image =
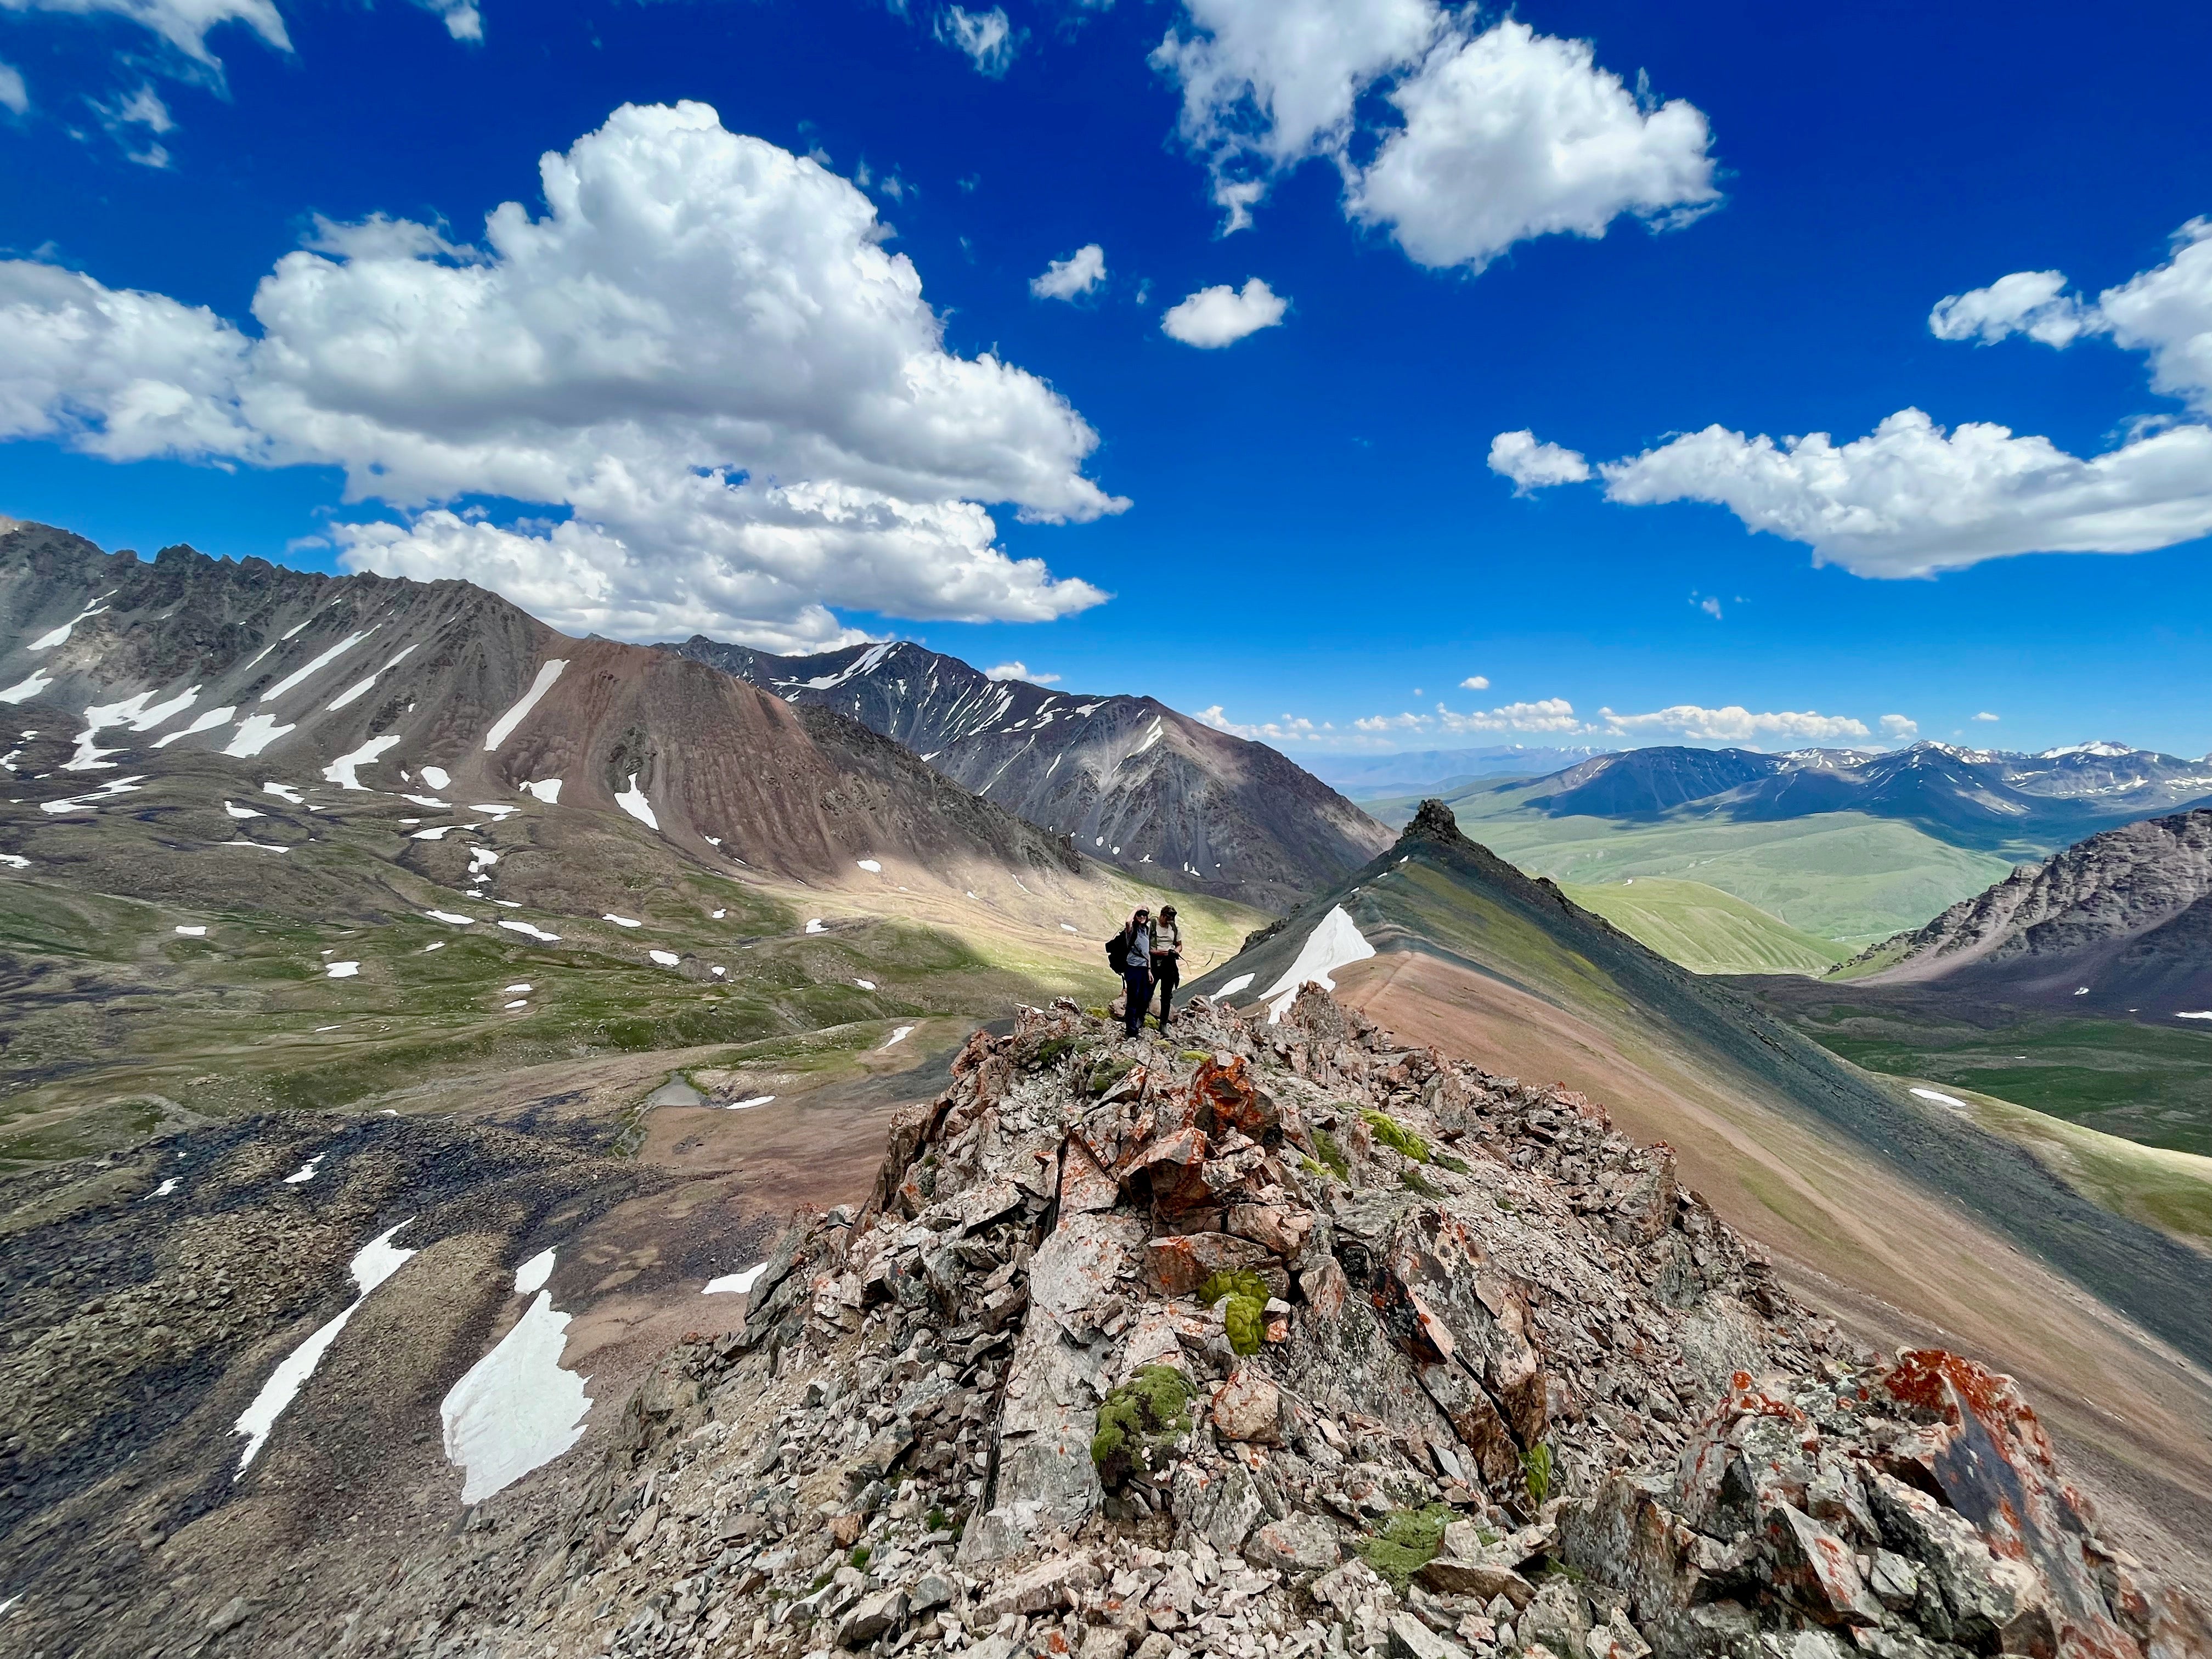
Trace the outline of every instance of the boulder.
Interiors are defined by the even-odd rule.
[[[1304,1583],[1337,1566],[1342,1556],[1334,1529],[1318,1517],[1293,1514],[1259,1527],[1246,1542],[1243,1553],[1246,1559],[1256,1567],[1275,1570],[1294,1583]]]
[[[1210,1408],[1211,1419],[1218,1432],[1232,1440],[1268,1444],[1280,1443],[1280,1395],[1277,1386],[1254,1365],[1240,1365],[1213,1395]]]

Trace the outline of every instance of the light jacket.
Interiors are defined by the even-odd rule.
[[[1152,951],[1157,956],[1173,957],[1178,961],[1182,943],[1178,923],[1170,922],[1164,923],[1156,920],[1152,925]]]
[[[1130,971],[1149,971],[1151,967],[1152,929],[1148,925],[1143,927],[1129,929],[1126,959]]]

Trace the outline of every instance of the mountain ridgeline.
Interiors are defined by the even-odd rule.
[[[1355,805],[1270,747],[1217,731],[1149,697],[1076,696],[1018,681],[996,681],[965,663],[908,642],[875,643],[812,656],[784,658],[698,636],[661,649],[727,672],[795,706],[830,709],[904,745],[950,780],[1033,823],[1071,837],[1080,852],[1148,879],[1279,910],[1356,868],[1389,842],[1389,833]]]
[[[947,782],[903,750],[851,721],[793,708],[710,667],[650,648],[564,636],[496,596],[467,583],[326,575],[170,547],[149,562],[46,526],[21,524],[0,535],[0,700],[14,706],[9,770],[52,796],[27,835],[49,840],[72,818],[60,800],[111,801],[182,765],[253,775],[238,787],[258,793],[259,769],[322,777],[344,791],[406,789],[459,802],[521,799],[628,814],[696,860],[815,880],[848,872],[863,856],[1077,869],[1073,848]]]
[[[2212,762],[2186,760],[2102,741],[2027,755],[1922,742],[1885,754],[1819,748],[1776,755],[1742,750],[1661,746],[1597,757],[1525,787],[1528,805],[1551,817],[1589,816],[1649,820],[1686,808],[1745,822],[1777,822],[1846,811],[1906,821],[1952,844],[1991,850],[2051,849],[2106,828],[2212,797]]]
[[[1871,950],[1845,970],[1863,983],[1927,986],[1986,996],[2015,1006],[2050,1006],[2081,1012],[2197,1013],[2212,1007],[2212,809],[2200,809],[2107,830],[2035,866],[2021,867],[1981,895],[1952,907],[1922,928]]]

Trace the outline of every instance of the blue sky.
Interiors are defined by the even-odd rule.
[[[0,512],[68,525],[102,542],[483,580],[560,625],[652,639],[692,628],[793,649],[897,631],[986,665],[1018,661],[1079,690],[1142,690],[1301,750],[1525,743],[1882,741],[1887,732],[2030,748],[2106,735],[2194,756],[2211,749],[2212,240],[2185,240],[2212,204],[2212,16],[2201,7],[1901,9],[1545,3],[1508,14],[1442,11],[1429,0],[1267,0],[1336,26],[1335,46],[1286,60],[1248,0],[954,6],[719,0],[544,6],[152,0],[131,9],[7,0],[1,16]],[[1565,180],[1516,172],[1528,155],[1582,136],[1606,152]],[[1069,299],[1032,291],[1050,265],[1095,245],[1104,276]],[[1829,458],[1736,441],[1826,432],[1847,450]],[[1170,306],[1223,284],[1182,334],[1163,328]],[[538,160],[550,152],[576,190],[550,206]],[[515,202],[509,240],[486,241],[485,215]],[[1917,409],[1935,431],[1876,428]]]

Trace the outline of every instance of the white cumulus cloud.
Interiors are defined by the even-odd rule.
[[[1096,243],[1086,245],[1065,258],[1051,261],[1044,272],[1030,282],[1030,292],[1037,297],[1071,301],[1095,289],[1106,279],[1106,268],[1102,246]]]
[[[1334,733],[1333,724],[1317,722],[1285,713],[1279,720],[1245,724],[1229,720],[1222,705],[1217,703],[1193,714],[1199,721],[1226,733],[1246,738],[1275,742],[1319,741]]]
[[[1015,30],[1003,5],[972,13],[955,3],[938,12],[933,27],[937,38],[968,55],[979,72],[992,78],[1004,76],[1022,42],[1022,32]]]
[[[2094,324],[2095,319],[2078,301],[2063,295],[2067,279],[2061,271],[2011,273],[1987,287],[1943,298],[1932,310],[1929,320],[1929,331],[1940,338],[1994,343],[2017,331],[2051,346],[2063,348]]]
[[[288,52],[292,49],[283,19],[272,0],[0,0],[0,10],[49,12],[80,15],[112,15],[138,24],[204,69],[215,70],[218,63],[205,44],[210,32],[233,21],[250,28],[271,46]]]
[[[1273,293],[1263,280],[1252,276],[1239,290],[1224,283],[1194,292],[1167,310],[1162,317],[1162,331],[1181,343],[1203,349],[1223,348],[1258,331],[1279,325],[1287,311],[1287,301]]]
[[[1684,100],[1656,105],[1596,64],[1589,44],[1542,35],[1510,17],[1480,29],[1474,8],[1452,13],[1431,0],[1186,0],[1188,28],[1170,28],[1152,60],[1182,88],[1181,137],[1207,165],[1227,230],[1243,228],[1277,176],[1312,157],[1327,158],[1340,168],[1347,216],[1389,229],[1412,258],[1425,265],[1481,268],[1516,241],[1550,233],[1597,236],[1623,214],[1662,228],[1680,223],[1717,201],[1707,118]],[[1360,97],[1379,88],[1396,118],[1364,167],[1350,152]]]
[[[1941,337],[1994,343],[2015,331],[2060,349],[2083,335],[2106,335],[2124,349],[2143,351],[2149,359],[2153,389],[2185,402],[2197,414],[2212,414],[2212,218],[2198,217],[2174,233],[2168,261],[2102,292],[2093,302],[2065,295],[2063,272],[2014,272],[1983,289],[1939,301],[1929,319],[1930,330]]]
[[[1717,202],[1709,125],[1703,113],[1682,99],[1647,110],[1618,76],[1596,66],[1590,44],[1539,35],[1526,24],[1508,17],[1480,34],[1449,33],[1389,96],[1405,124],[1386,137],[1373,161],[1347,183],[1346,208],[1359,221],[1388,228],[1413,260],[1428,267],[1462,266],[1479,271],[1518,241],[1554,233],[1599,239],[1614,220],[1627,215],[1663,228],[1682,224]]]
[[[1902,714],[1892,714],[1880,716],[1879,726],[1881,735],[1885,738],[1900,741],[1909,740],[1917,736],[1919,727],[1916,721]]]
[[[1019,660],[1003,663],[983,671],[987,679],[995,682],[1019,681],[1039,685],[1047,685],[1057,683],[1061,677],[1055,674],[1034,672]]]
[[[252,333],[206,310],[29,261],[0,261],[0,437],[47,437],[118,461],[150,457],[343,468],[350,500],[378,499],[409,514],[407,523],[343,523],[333,530],[349,568],[484,580],[563,628],[642,638],[699,627],[787,651],[854,639],[827,606],[936,618],[1042,620],[1098,603],[1099,590],[1005,555],[985,503],[1010,502],[1026,520],[1090,520],[1126,507],[1082,473],[1097,434],[1044,381],[994,357],[952,355],[910,260],[889,252],[870,200],[846,180],[764,140],[728,133],[708,106],[617,109],[603,127],[541,161],[544,213],[511,202],[493,210],[480,244],[454,245],[428,226],[384,218],[319,228],[310,246],[283,258],[254,294]],[[472,493],[544,504],[544,520],[498,527],[448,509]]]
[[[1977,722],[1997,722],[2001,718],[1997,714],[1985,711],[1978,713],[1972,717]]]
[[[1594,475],[1583,454],[1535,438],[1531,430],[1501,433],[1494,437],[1488,455],[1488,468],[1514,483],[1516,494],[1525,495],[1536,489],[1587,481]]]
[[[1467,678],[1459,683],[1461,689],[1477,690],[1486,690],[1490,689],[1491,683],[1486,677],[1479,674]]]
[[[1620,714],[1607,708],[1599,711],[1603,731],[1622,736],[1666,733],[1708,741],[1745,742],[1779,739],[1796,742],[1822,742],[1870,736],[1869,726],[1856,719],[1803,712],[1753,712],[1737,704],[1714,709],[1686,703],[1643,714]]]
[[[30,106],[27,85],[20,71],[9,64],[0,63],[0,107],[19,115],[26,113]]]
[[[1439,702],[1433,714],[1404,713],[1363,717],[1352,722],[1355,730],[1368,734],[1434,732],[1454,734],[1492,732],[1575,732],[1585,729],[1568,699],[1551,698],[1513,702],[1486,711],[1455,712]]]
[[[1838,445],[1826,433],[1778,440],[1711,427],[1600,468],[1609,500],[1635,505],[1692,500],[1726,506],[1747,526],[1809,545],[1816,559],[1868,577],[1914,577],[2032,551],[2130,553],[2160,548],[2212,532],[2212,429],[2191,425],[2157,432],[2087,460],[2068,454],[2041,436],[2022,436],[1995,423],[1965,423],[1947,433],[1918,409],[1891,415],[1870,435]]]

